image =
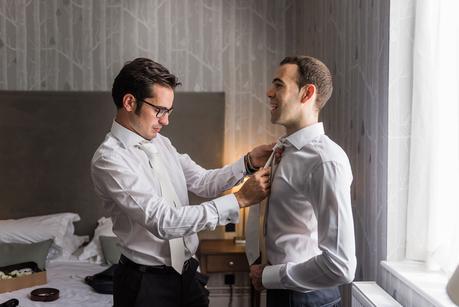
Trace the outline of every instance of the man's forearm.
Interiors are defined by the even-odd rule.
[[[265,267],[263,273],[263,287],[270,289],[288,289],[302,292],[310,290],[332,287],[348,283],[353,280],[355,271],[355,265],[354,261],[346,262],[342,265],[335,261],[331,261],[330,258],[322,254],[312,258],[305,262],[296,264],[291,263],[269,266]]]

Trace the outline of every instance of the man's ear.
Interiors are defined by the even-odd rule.
[[[304,103],[308,101],[314,96],[316,92],[316,88],[315,85],[311,84],[307,84],[301,88],[300,93],[300,99],[301,103]]]
[[[137,105],[135,97],[131,94],[128,93],[123,96],[122,105],[123,103],[123,108],[127,110],[129,112],[131,112],[135,111]]]

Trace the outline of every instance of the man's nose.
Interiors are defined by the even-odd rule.
[[[267,93],[266,93],[269,98],[275,97],[274,96],[274,91],[272,86],[270,86],[267,91]]]
[[[159,123],[163,125],[163,126],[167,126],[169,123],[169,114],[167,113],[165,114],[161,117],[159,119]]]

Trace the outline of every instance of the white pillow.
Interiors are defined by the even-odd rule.
[[[89,236],[80,236],[74,235],[74,227],[73,222],[68,225],[66,234],[64,236],[64,240],[62,244],[62,247],[55,244],[52,245],[48,254],[47,260],[79,260],[74,256],[72,254],[85,243],[89,241]],[[78,222],[80,219],[78,215]]]
[[[60,213],[41,216],[29,217],[20,219],[0,220],[0,242],[9,243],[34,243],[43,241],[49,239],[53,239],[53,245],[49,255],[54,254],[55,257],[68,258],[81,244],[87,240],[87,236],[78,236],[74,235],[74,227],[73,222],[80,221],[80,215],[73,213]]]
[[[94,232],[94,236],[90,243],[84,248],[82,254],[77,258],[81,261],[87,261],[100,264],[105,262],[103,254],[99,237],[102,236],[116,237],[112,230],[113,224],[111,218],[102,217],[98,221],[98,225]]]

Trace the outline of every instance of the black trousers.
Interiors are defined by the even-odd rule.
[[[205,286],[208,278],[196,271],[199,264],[198,261],[192,258],[185,263],[182,275],[178,274],[172,267],[164,266],[152,267],[135,264],[124,256],[122,256],[118,267],[114,275],[114,307],[183,307],[187,306],[194,307],[207,307],[209,304],[209,293]]]
[[[340,293],[338,288],[329,288],[325,289],[317,290],[306,293],[303,293],[290,290],[267,289],[267,307],[341,307],[341,298]]]

